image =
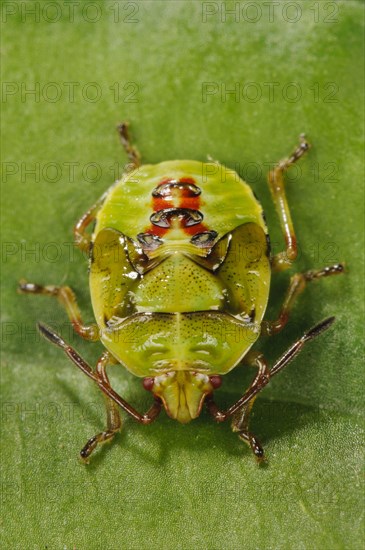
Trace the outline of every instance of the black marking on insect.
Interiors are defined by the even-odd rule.
[[[167,228],[171,227],[172,220],[177,219],[181,220],[186,227],[192,226],[201,223],[204,217],[201,211],[184,208],[167,208],[153,213],[150,217],[150,221],[155,225],[163,228]]]

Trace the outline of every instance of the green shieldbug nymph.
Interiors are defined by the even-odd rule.
[[[76,244],[90,255],[90,290],[96,325],[84,326],[73,291],[68,286],[42,286],[21,280],[19,292],[54,296],[66,310],[76,332],[87,340],[101,340],[106,349],[93,369],[61,337],[40,323],[40,332],[50,341],[60,347],[79,368],[97,384],[106,397],[107,429],[90,439],[81,451],[81,458],[86,461],[98,444],[111,440],[121,428],[120,408],[142,424],[153,423],[163,407],[171,418],[186,423],[199,416],[204,403],[215,420],[221,422],[231,418],[233,431],[250,446],[257,460],[262,461],[264,454],[261,444],[249,429],[249,415],[256,396],[299,352],[305,343],[319,335],[333,323],[334,317],[327,318],[305,333],[269,368],[262,354],[250,349],[260,334],[272,335],[282,330],[287,322],[292,306],[309,281],[343,272],[343,265],[339,264],[292,276],[280,313],[275,321],[263,320],[269,295],[271,273],[289,268],[297,256],[297,244],[286,196],[283,175],[310,147],[303,136],[290,157],[278,163],[269,173],[269,185],[280,221],[286,245],[285,251],[271,256],[270,243],[262,208],[249,186],[233,171],[216,162],[205,163],[189,160],[166,161],[156,165],[142,165],[137,149],[130,144],[127,123],[118,126],[122,142],[131,163],[130,168],[80,219],[74,229]],[[144,388],[153,395],[152,405],[145,414],[139,413],[111,387],[106,371],[107,364],[121,364],[135,376],[142,378]],[[226,410],[220,410],[212,397],[221,384],[223,376],[241,363],[256,367],[257,373],[246,392]],[[86,230],[93,221],[95,225],[91,235]]]

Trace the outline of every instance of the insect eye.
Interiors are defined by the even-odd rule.
[[[217,375],[213,375],[209,377],[211,385],[212,385],[214,389],[218,389],[222,384],[222,380],[221,376]]]
[[[217,232],[212,230],[213,231],[207,231],[197,234],[192,237],[190,242],[195,245],[202,248],[209,247],[211,247],[214,241],[218,234]]]
[[[145,390],[150,391],[151,391],[154,385],[154,378],[152,377],[147,377],[143,379],[142,383]]]

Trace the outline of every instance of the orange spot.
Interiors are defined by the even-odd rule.
[[[172,202],[170,202],[171,197],[161,198],[163,197],[153,197],[152,202],[152,208],[153,212],[157,212],[157,211],[166,209],[167,208],[173,208],[174,206]]]

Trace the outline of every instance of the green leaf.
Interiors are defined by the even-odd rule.
[[[3,103],[2,178],[3,281],[2,286],[2,430],[3,548],[140,549],[292,548],[357,549],[363,545],[362,425],[363,379],[363,170],[361,160],[363,137],[363,4],[359,2],[232,2],[132,2],[2,2]],[[258,468],[248,448],[232,434],[229,425],[215,425],[206,413],[185,427],[162,415],[155,424],[144,428],[128,419],[114,443],[97,451],[87,467],[78,462],[78,453],[88,438],[105,427],[103,400],[95,385],[35,332],[38,319],[55,328],[94,366],[103,346],[84,342],[73,335],[63,311],[51,298],[16,295],[17,281],[22,278],[42,284],[68,284],[76,291],[85,321],[94,319],[88,294],[87,261],[72,245],[72,225],[121,173],[127,159],[118,142],[115,125],[126,118],[146,163],[179,158],[205,160],[207,154],[236,170],[251,184],[264,206],[275,251],[282,249],[283,241],[266,182],[268,166],[291,152],[301,132],[305,132],[314,147],[288,175],[288,197],[301,251],[295,269],[301,272],[344,260],[348,273],[311,284],[298,302],[285,332],[258,345],[271,364],[306,330],[327,316],[336,315],[334,327],[311,343],[257,398],[251,427],[266,449],[269,465]],[[139,381],[116,366],[111,377],[117,390],[141,411],[148,407],[149,400]],[[216,399],[222,408],[237,400],[254,374],[238,368],[225,377]],[[291,273],[282,273],[274,277],[267,318],[273,318],[280,307]]]

